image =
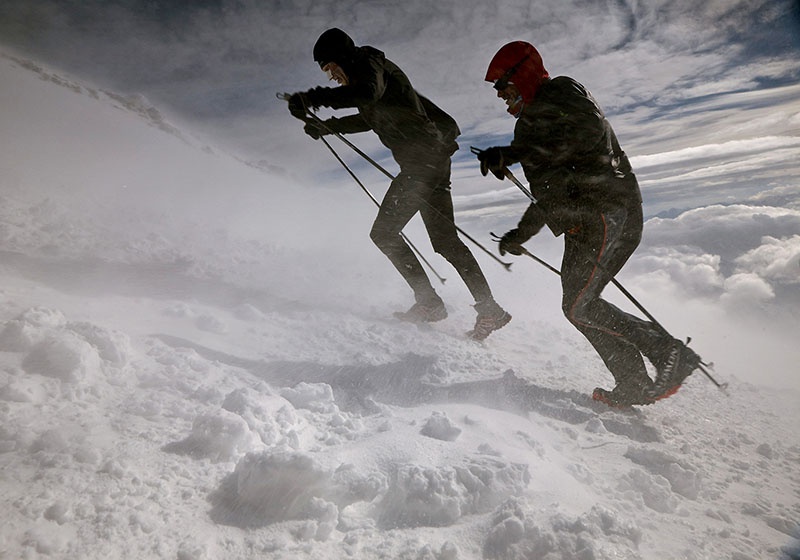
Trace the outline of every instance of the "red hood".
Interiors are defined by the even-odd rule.
[[[508,80],[518,88],[525,104],[531,102],[543,80],[550,76],[544,66],[540,55],[533,45],[523,41],[516,41],[504,45],[494,56],[488,67],[485,80],[493,83],[504,76],[508,71],[517,66]]]

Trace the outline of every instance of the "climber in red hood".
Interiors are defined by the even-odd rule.
[[[505,178],[509,166],[520,162],[534,199],[516,228],[506,233],[499,243],[499,253],[525,254],[522,245],[546,225],[556,236],[564,234],[564,254],[561,268],[562,309],[566,317],[592,344],[612,374],[616,384],[613,390],[595,388],[593,398],[615,407],[650,404],[674,393],[688,375],[701,364],[697,354],[654,324],[627,313],[601,298],[602,291],[621,269],[640,243],[643,226],[642,201],[639,186],[628,159],[603,112],[585,87],[571,78],[562,76],[551,79],[537,50],[528,42],[516,41],[504,45],[491,60],[485,79],[491,83],[517,120],[511,145],[488,148],[478,153],[483,176],[490,172],[500,180]],[[647,374],[644,358],[650,359],[656,370],[655,382]]]

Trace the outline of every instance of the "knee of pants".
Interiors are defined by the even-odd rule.
[[[370,232],[370,238],[376,246],[384,252],[388,252],[403,243],[400,234],[374,225]]]
[[[444,238],[431,236],[431,242],[433,251],[438,254],[444,256],[450,255],[455,253],[464,245],[457,236]]]
[[[582,304],[580,299],[570,298],[562,298],[562,311],[567,320],[575,326],[582,326],[589,323],[585,304]]]

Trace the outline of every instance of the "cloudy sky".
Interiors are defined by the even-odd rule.
[[[303,90],[325,82],[310,54],[315,40],[327,27],[338,26],[350,33],[358,44],[375,45],[406,70],[415,85],[456,117],[464,132],[457,160],[470,160],[469,144],[487,145],[506,141],[513,125],[482,76],[491,57],[505,42],[522,38],[538,46],[552,75],[568,74],[585,83],[608,113],[630,155],[669,154],[646,164],[668,166],[679,160],[703,158],[704,153],[681,151],[760,135],[800,127],[798,121],[787,122],[783,110],[796,114],[800,73],[800,9],[796,0],[656,0],[645,2],[618,0],[409,0],[405,2],[343,0],[311,1],[200,0],[193,2],[169,0],[5,0],[0,7],[0,43],[117,92],[141,95],[177,120],[185,120],[247,159],[288,167],[309,169],[309,154],[318,154],[275,96],[275,92]],[[755,145],[723,147],[748,155],[765,152]],[[365,147],[379,149],[373,139],[362,134]],[[322,156],[318,164],[333,170],[329,156]],[[743,106],[750,109],[745,120],[737,116]]]
[[[40,0],[4,0],[0,5],[0,48],[102,89],[142,97],[181,129],[201,135],[208,143],[252,162],[259,162],[313,188],[351,190],[355,186],[323,146],[310,140],[274,94],[312,88],[326,80],[310,56],[317,35],[333,25],[348,31],[357,43],[379,47],[405,70],[416,87],[457,118],[463,132],[454,167],[454,196],[459,223],[468,231],[498,231],[514,226],[526,202],[510,184],[479,176],[469,145],[485,147],[509,142],[514,123],[483,77],[489,61],[498,48],[510,40],[526,40],[538,46],[551,75],[570,75],[586,85],[606,111],[640,179],[648,221],[642,246],[623,273],[635,293],[646,293],[660,316],[675,324],[687,324],[679,315],[693,312],[695,333],[730,321],[754,324],[723,344],[749,344],[755,336],[771,339],[763,326],[765,317],[783,340],[796,340],[800,307],[800,58],[800,4],[795,0],[539,0],[294,1]],[[377,193],[386,186],[386,179],[344,148],[343,156]],[[358,135],[352,139],[393,171],[392,162],[372,135]],[[560,254],[559,241],[538,235],[535,249],[557,264]],[[660,307],[657,294],[670,294],[664,301],[686,301],[686,305]],[[785,344],[771,354],[787,356]]]

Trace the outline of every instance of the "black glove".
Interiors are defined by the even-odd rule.
[[[304,99],[308,108],[315,111],[321,106],[326,104],[325,101],[327,96],[325,92],[330,88],[318,87],[310,89],[304,93]]]
[[[477,156],[480,162],[480,169],[483,176],[486,176],[490,170],[494,176],[500,180],[505,179],[505,170],[506,168],[501,147],[491,147],[478,153]]]
[[[302,92],[298,92],[291,95],[288,100],[288,105],[290,113],[295,117],[301,120],[306,120],[307,116],[307,108],[309,105],[306,97],[306,93]]]
[[[507,253],[518,256],[524,254],[524,249],[521,244],[525,242],[528,238],[521,234],[520,229],[516,228],[509,231],[503,235],[499,242],[499,252],[501,256],[505,255]]]
[[[308,135],[315,140],[319,140],[318,139],[329,131],[323,126],[323,123],[315,121],[308,121],[304,127],[304,132]]]
[[[304,120],[307,118],[307,111],[314,111],[325,104],[325,88],[317,87],[304,92],[298,92],[291,95],[288,100],[289,105],[289,109],[292,115],[299,119]]]

